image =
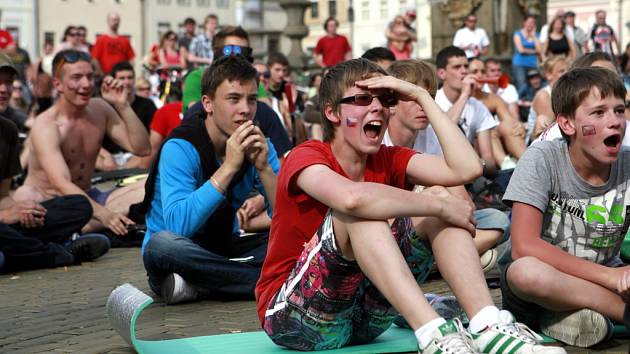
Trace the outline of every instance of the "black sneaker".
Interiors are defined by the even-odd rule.
[[[74,256],[74,263],[78,264],[84,261],[91,261],[105,254],[110,248],[110,241],[106,236],[99,234],[94,233],[83,235],[75,239],[65,246],[66,250]]]

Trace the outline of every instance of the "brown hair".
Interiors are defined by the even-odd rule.
[[[249,46],[249,39],[248,32],[240,26],[227,26],[215,34],[212,41],[213,45],[213,52],[223,47],[227,37],[236,37],[241,38],[247,40]]]
[[[353,87],[356,81],[371,77],[377,74],[387,75],[386,72],[373,62],[363,58],[359,58],[342,62],[328,70],[324,76],[319,90],[320,110],[322,113],[322,125],[324,137],[324,141],[330,141],[334,138],[335,132],[335,128],[332,122],[325,117],[325,109],[328,105],[336,115],[340,113],[340,102],[346,89]]]
[[[231,82],[235,80],[241,83],[252,80],[256,82],[257,76],[257,71],[243,56],[225,56],[215,60],[209,68],[204,71],[201,82],[201,86],[202,94],[207,96],[213,98],[219,85],[224,81],[227,80]]]
[[[562,115],[574,119],[576,110],[579,106],[590,93],[592,88],[597,88],[602,98],[612,96],[624,100],[626,93],[625,87],[618,75],[605,68],[595,67],[590,67],[586,68],[577,68],[569,71],[560,77],[554,86],[551,97],[552,108],[555,116]]]
[[[424,61],[412,59],[408,59],[406,60],[396,61],[389,67],[388,72],[390,75],[397,78],[414,84],[422,87],[426,89],[433,98],[435,95],[437,90],[438,82],[436,72],[432,65]]]

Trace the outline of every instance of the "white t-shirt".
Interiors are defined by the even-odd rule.
[[[453,45],[462,48],[472,44],[476,47],[464,50],[468,58],[476,57],[480,57],[482,48],[489,46],[489,39],[487,35],[485,30],[481,28],[477,28],[473,31],[466,27],[457,30],[453,40]]]
[[[442,156],[443,154],[442,150],[434,130],[430,124],[426,129],[419,130],[417,135],[412,149],[418,152],[433,155],[437,155]],[[394,146],[388,131],[386,131],[383,139],[382,144],[389,146]]]
[[[558,124],[555,122],[541,133],[537,139],[533,141],[531,145],[535,144],[542,141],[549,141],[560,138],[563,138]],[[630,130],[627,125],[624,137],[622,142],[622,146],[626,146],[630,147]]]
[[[469,97],[462,111],[458,124],[471,144],[474,144],[477,134],[484,131],[489,130],[499,125],[490,112],[482,102],[472,97]],[[443,89],[439,89],[436,94],[435,101],[440,108],[446,113],[453,105],[446,96]]]
[[[499,87],[496,94],[502,98],[505,103],[509,105],[510,104],[519,102],[519,96],[517,90],[514,85],[510,84],[504,89]],[[484,84],[481,91],[488,93],[492,93],[492,92],[488,84]]]

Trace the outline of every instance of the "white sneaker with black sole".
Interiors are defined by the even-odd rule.
[[[192,301],[197,299],[199,292],[195,287],[189,284],[177,273],[171,273],[164,279],[161,289],[161,295],[166,304],[169,305]]]

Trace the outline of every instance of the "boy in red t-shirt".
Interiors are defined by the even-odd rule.
[[[499,353],[566,353],[562,348],[548,349],[539,345],[537,337],[520,324],[515,324],[511,315],[494,307],[471,236],[474,232],[473,205],[453,196],[444,187],[431,187],[420,193],[409,191],[414,184],[452,186],[468,182],[481,175],[482,167],[473,149],[459,129],[439,108],[425,89],[389,76],[375,64],[365,59],[355,59],[336,65],[326,75],[319,89],[325,142],[309,141],[293,149],[284,162],[280,173],[267,255],[256,290],[258,316],[265,331],[276,344],[300,350],[322,350],[369,342],[385,331],[399,311],[415,331],[421,352],[432,354],[443,351],[478,352],[478,348]],[[416,153],[406,148],[380,145],[388,122],[389,108],[396,104],[397,99],[416,102],[423,107],[444,147],[444,158]],[[433,254],[443,275],[471,320],[468,335],[458,320],[445,321],[431,308],[418,285],[427,275],[433,262]]]

